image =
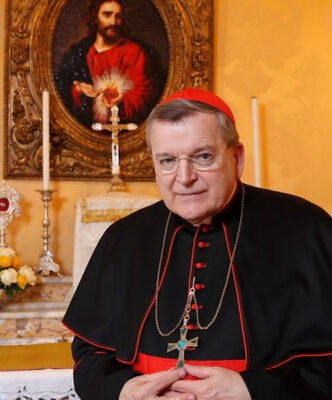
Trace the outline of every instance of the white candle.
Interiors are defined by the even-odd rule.
[[[43,127],[43,190],[49,190],[49,92],[45,90],[43,92],[43,115],[42,119]]]
[[[253,137],[253,141],[254,163],[254,180],[256,188],[261,186],[261,181],[260,158],[260,144],[258,118],[257,100],[256,96],[251,98],[252,112],[252,121]]]
[[[118,114],[119,108],[115,105],[111,108],[112,120],[112,172],[113,176],[115,174],[119,175],[120,174],[119,153],[118,130]]]

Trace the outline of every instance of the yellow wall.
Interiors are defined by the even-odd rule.
[[[263,160],[264,187],[300,195],[318,204],[331,213],[332,209],[332,163],[330,154],[332,149],[332,75],[332,2],[328,0],[215,0],[216,74],[216,92],[227,100],[234,112],[241,138],[246,147],[246,169],[244,181],[253,182],[253,162],[250,97],[254,95],[259,99],[259,120],[261,128]]]
[[[215,0],[215,91],[227,101],[233,110],[241,137],[246,149],[246,168],[243,181],[253,184],[253,161],[250,96],[257,95],[259,103],[259,119],[261,130],[263,162],[263,183],[264,187],[292,193],[306,198],[318,204],[331,213],[332,207],[331,185],[332,181],[331,158],[332,143],[330,129],[332,125],[332,39],[332,2],[328,0]],[[51,182],[51,189],[58,189],[51,204],[51,249],[64,274],[70,274],[72,267],[72,260],[75,208],[76,201],[86,196],[103,193],[107,190],[107,183],[81,182]],[[34,191],[41,188],[41,181],[7,180],[8,184],[13,186],[23,197],[21,203],[23,210],[21,215],[8,226],[7,240],[26,263],[33,265],[37,262],[42,245],[41,237],[42,229],[41,225],[42,213],[40,195]],[[131,183],[130,192],[159,196],[155,183]],[[5,0],[0,0],[0,49],[4,47],[4,14]],[[3,52],[0,50],[0,110],[3,103]],[[0,119],[1,135],[3,131],[3,116],[1,110]],[[1,178],[3,169],[1,158],[0,173]],[[1,141],[1,157],[3,157],[3,145]]]

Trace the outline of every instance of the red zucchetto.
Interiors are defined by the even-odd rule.
[[[161,101],[160,104],[163,104],[170,101],[180,99],[184,99],[196,101],[204,103],[212,106],[218,109],[228,116],[235,124],[235,120],[232,112],[229,106],[219,97],[213,93],[202,89],[189,88],[174,93],[169,96]]]

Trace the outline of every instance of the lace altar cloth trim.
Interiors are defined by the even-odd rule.
[[[80,400],[74,389],[72,373],[72,369],[46,369],[44,370],[18,371],[12,371],[0,372],[0,400]]]

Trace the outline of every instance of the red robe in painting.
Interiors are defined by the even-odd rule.
[[[124,94],[122,102],[118,104],[120,118],[127,121],[140,119],[146,115],[151,108],[153,101],[155,101],[155,89],[152,85],[148,75],[148,69],[147,60],[143,49],[136,43],[128,39],[122,38],[109,50],[98,52],[93,44],[87,54],[86,59],[94,88],[97,90],[101,90],[105,97],[111,99],[112,96],[116,97],[118,91]],[[109,119],[110,113],[110,109],[103,106],[101,99],[102,93],[94,99],[93,106],[93,121],[106,123]],[[75,87],[73,87],[73,95],[76,106],[80,106],[81,99],[77,94]]]

